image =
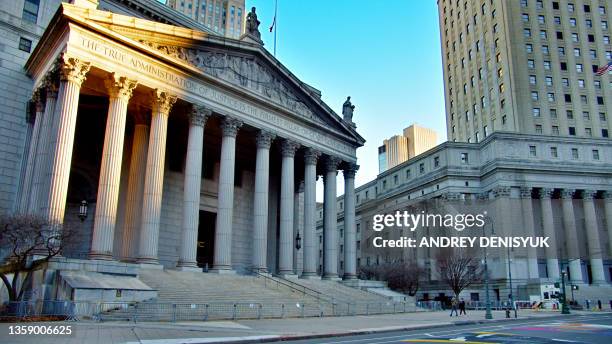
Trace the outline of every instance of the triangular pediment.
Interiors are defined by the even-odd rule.
[[[105,28],[146,49],[151,50],[180,65],[186,65],[211,78],[271,103],[302,119],[334,130],[354,142],[355,146],[361,146],[365,141],[350,124],[346,123],[328,106],[323,102],[319,91],[301,81],[269,53],[259,44],[216,36],[202,32],[98,10],[85,10],[68,5],[63,5],[64,14],[83,23]]]

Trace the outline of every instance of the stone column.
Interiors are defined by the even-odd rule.
[[[337,170],[340,160],[335,157],[328,157],[325,161],[324,190],[324,236],[323,240],[324,252],[324,268],[323,279],[338,279],[338,239],[337,216],[336,182]]]
[[[255,175],[254,206],[254,221],[253,226],[254,230],[253,245],[253,268],[257,271],[267,273],[267,242],[268,220],[269,184],[270,158],[270,148],[275,135],[262,130],[258,132],[256,139],[257,149]]]
[[[592,190],[585,190],[582,192],[585,223],[585,228],[587,236],[589,254],[592,276],[592,283],[598,285],[602,285],[606,284],[606,280],[602,257],[602,250],[598,230],[596,213],[595,209],[594,198],[596,191]]]
[[[124,260],[134,261],[138,254],[139,229],[141,228],[141,222],[145,173],[146,175],[147,156],[149,136],[149,129],[147,116],[139,109],[140,112],[135,116],[135,123],[128,179],[126,208],[125,215],[125,227],[123,233],[122,256]]]
[[[298,181],[294,195],[293,237],[297,238],[298,232],[301,239],[301,246],[299,250],[294,246],[293,263],[294,273],[299,276],[303,270],[303,213],[304,209],[303,204],[304,181]],[[295,245],[295,239],[294,242]]]
[[[318,278],[317,272],[318,260],[318,241],[315,234],[316,230],[316,184],[317,178],[316,167],[318,158],[320,153],[310,148],[306,148],[304,155],[305,168],[304,175],[304,225],[303,242],[304,258],[302,278]]]
[[[534,218],[532,200],[532,187],[521,187],[520,189],[521,205],[525,230],[525,235],[529,237],[535,237]],[[539,273],[537,253],[537,249],[532,247],[528,247],[527,250],[528,275],[530,279],[535,279],[539,278]]]
[[[581,266],[580,253],[578,243],[574,212],[573,203],[573,195],[576,190],[570,189],[563,189],[561,192],[562,201],[563,223],[565,231],[565,239],[567,252],[566,257],[568,260],[570,271],[570,279],[572,283],[583,283],[583,279]]]
[[[612,256],[612,194],[612,190],[608,190],[603,192],[604,201],[605,221],[608,234],[608,242],[611,243],[609,246],[609,255]]]
[[[158,259],[157,254],[158,250],[159,230],[162,199],[167,132],[167,128],[169,113],[177,98],[167,92],[156,89],[152,95],[152,109],[150,134],[148,148],[146,170],[144,185],[140,235],[139,238],[139,253],[138,262],[145,264],[158,264]]]
[[[216,224],[213,271],[219,273],[228,272],[232,272],[232,227],[234,188],[235,165],[236,139],[238,129],[242,126],[242,122],[233,118],[225,117],[221,123],[222,133],[222,139],[219,182],[218,185],[218,207],[216,220]]]
[[[294,169],[294,159],[296,151],[299,147],[299,144],[283,139],[281,147],[282,158],[281,179],[280,216],[279,260],[279,274],[282,276],[290,276],[294,275],[293,266],[293,257],[294,239],[293,235],[294,229],[294,194],[295,190]]]
[[[53,148],[54,155],[52,156],[47,200],[43,210],[43,216],[52,223],[63,224],[74,141],[80,88],[90,68],[90,63],[82,61],[80,59],[63,55],[60,64],[60,84],[58,94],[58,101],[55,111],[54,129],[55,129]]]
[[[105,80],[107,89],[109,93],[109,105],[100,172],[94,223],[91,251],[89,255],[90,259],[101,259],[108,260],[112,259],[114,234],[117,217],[117,211],[124,142],[128,103],[136,86],[137,82],[113,73],[109,79]]]
[[[44,82],[46,97],[44,113],[42,117],[39,142],[36,149],[37,158],[35,163],[32,184],[28,206],[28,213],[35,214],[41,214],[42,207],[46,204],[48,188],[47,175],[51,168],[51,145],[54,140],[55,135],[52,131],[54,119],[54,114],[58,93],[58,71],[54,70],[47,75]]]
[[[560,276],[556,236],[553,220],[553,214],[551,201],[551,197],[553,193],[553,189],[544,188],[540,190],[542,218],[544,236],[549,237],[549,247],[545,248],[546,258],[547,264],[548,278],[554,281],[558,280]]]
[[[190,115],[190,121],[186,161],[184,182],[183,205],[182,230],[182,241],[179,260],[177,266],[183,270],[199,270],[196,261],[198,233],[199,220],[200,198],[202,167],[202,160],[204,137],[204,129],[207,118],[211,115],[212,111],[201,106],[194,106]]]
[[[345,183],[344,202],[344,279],[357,279],[356,268],[356,239],[355,206],[355,174],[359,167],[358,165],[350,163],[349,162],[343,171]]]
[[[36,108],[36,112],[35,116],[29,145],[25,171],[22,184],[19,207],[19,213],[28,213],[29,209],[29,201],[32,190],[33,176],[37,158],[37,151],[40,138],[40,134],[44,113],[44,102],[41,88],[38,88],[33,95],[32,100]],[[32,116],[28,116],[29,119]]]

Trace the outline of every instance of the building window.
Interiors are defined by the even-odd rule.
[[[532,59],[528,59],[528,68],[533,69],[535,68],[535,61]]]
[[[533,45],[531,44],[526,44],[525,48],[526,48],[527,53],[532,53],[533,51]]]
[[[569,87],[569,79],[567,78],[562,78],[562,83],[564,87]]]
[[[602,137],[606,138],[609,137],[608,129],[602,129]]]
[[[554,93],[548,93],[547,96],[547,98],[549,102],[553,102],[555,101],[555,97]]]
[[[557,110],[555,109],[550,109],[549,112],[551,119],[556,119],[557,117]]]
[[[29,53],[30,52],[31,52],[32,41],[28,39],[21,37],[20,36],[19,45],[18,49]]]
[[[597,96],[596,101],[597,99],[597,104],[600,105],[604,105],[604,100],[602,96]]]
[[[565,94],[564,97],[564,99],[566,103],[570,103],[572,102],[571,97],[571,95],[569,94]]]
[[[579,155],[578,150],[577,148],[573,148],[572,147],[571,152],[572,159],[576,160],[579,159]]]
[[[573,112],[572,110],[567,110],[566,112],[567,118],[568,120],[572,120],[574,119]]]
[[[557,126],[552,126],[552,134],[556,136],[560,135],[559,134],[559,127]]]
[[[440,160],[439,157],[434,157],[434,166],[435,168],[439,167]]]
[[[532,100],[537,101],[539,98],[538,92],[537,91],[533,91],[532,90],[531,95]]]
[[[600,121],[605,122],[606,120],[606,114],[602,112],[601,113],[600,111],[599,116]]]
[[[460,155],[460,159],[462,164],[468,164],[469,162],[469,158],[468,153],[461,153]]]
[[[545,71],[546,70],[550,70],[551,66],[551,65],[550,61],[544,61],[543,63]]]
[[[558,157],[558,152],[557,147],[550,147],[550,153],[551,157],[556,158]]]
[[[538,124],[536,125],[535,126],[535,130],[536,134],[542,134],[543,132],[542,125]]]
[[[411,171],[412,170],[408,169],[406,171],[406,179],[410,179],[411,177]]]
[[[535,75],[531,75],[530,74],[529,79],[530,84],[535,85],[537,83],[537,79]]]
[[[548,76],[546,77],[545,78],[545,82],[547,86],[553,86],[553,81],[552,77]]]
[[[558,52],[560,56],[565,56],[565,48],[563,47],[558,47]]]
[[[581,64],[576,64],[576,70],[578,73],[582,73],[583,71],[583,65]]]
[[[483,128],[483,132],[485,138],[486,137],[488,136],[488,128],[486,124]]]
[[[599,150],[592,150],[592,154],[593,160],[599,160]]]
[[[533,108],[532,111],[534,117],[540,117],[540,108]]]
[[[549,47],[547,45],[543,45],[542,48],[542,52],[544,55],[548,55],[549,53]]]
[[[540,33],[540,38],[544,40],[548,39],[547,38],[547,34],[546,30],[541,30]]]
[[[531,30],[526,28],[525,30],[524,28],[523,34],[524,32],[524,37],[528,38],[531,37]]]
[[[565,62],[560,62],[560,69],[563,71],[567,71],[567,63]]]
[[[25,0],[23,9],[22,18],[24,20],[33,23],[37,23],[37,18],[39,9],[40,1],[41,0]]]
[[[420,163],[419,166],[419,171],[422,175],[425,171],[424,163]]]
[[[530,145],[529,148],[529,154],[532,158],[533,157],[537,156],[536,146],[532,145]]]
[[[568,131],[570,136],[574,136],[576,135],[576,131],[575,127],[571,127],[571,125],[568,129]]]
[[[578,84],[579,88],[583,88],[585,87],[585,83],[584,79],[578,79]]]
[[[399,181],[398,176],[396,175],[394,175],[394,184],[397,185],[398,185]]]
[[[592,129],[590,128],[585,128],[585,136],[590,137],[592,137]]]
[[[588,121],[589,119],[590,121],[590,116],[589,112],[585,111],[583,111],[583,119]]]

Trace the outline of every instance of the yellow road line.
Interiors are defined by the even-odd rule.
[[[491,344],[494,342],[487,342],[465,341],[447,340],[445,339],[410,339],[406,340],[402,340],[402,342],[419,343],[452,343],[471,344]]]

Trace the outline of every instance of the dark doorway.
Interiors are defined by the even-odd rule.
[[[216,213],[204,211],[200,211],[199,214],[198,242],[197,247],[197,263],[199,267],[206,267],[211,268],[213,264],[214,250],[214,245]]]

